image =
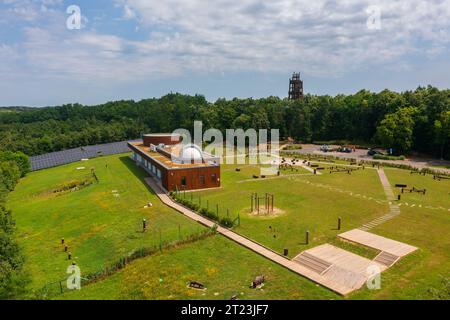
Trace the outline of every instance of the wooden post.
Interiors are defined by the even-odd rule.
[[[142,221],[143,225],[143,232],[146,232],[147,228],[147,224],[146,219],[143,219],[143,223]]]
[[[308,229],[306,232],[306,244],[309,245],[309,239],[310,233]]]
[[[251,212],[253,212],[254,211],[253,206],[254,195],[252,192],[251,199]]]
[[[342,230],[341,229],[342,218],[340,216],[338,219],[338,230]]]
[[[288,256],[289,252],[289,251],[286,247],[284,250],[284,256]]]
[[[398,197],[398,201],[402,200],[401,199],[401,195],[399,193]]]
[[[259,201],[260,201],[259,197],[257,197],[257,212],[259,216],[260,210],[260,205]]]
[[[61,240],[61,244],[64,245],[65,241],[65,239],[63,237]]]

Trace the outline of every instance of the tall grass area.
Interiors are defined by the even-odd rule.
[[[81,269],[82,275],[96,272],[108,266],[137,248],[156,246],[162,241],[172,241],[195,232],[201,231],[202,227],[160,203],[157,197],[149,191],[143,180],[146,175],[144,171],[136,166],[127,154],[94,159],[31,173],[19,183],[16,189],[8,198],[7,206],[15,212],[18,240],[27,259],[25,267],[33,277],[32,289],[39,289],[49,283],[67,278],[66,269],[74,260]],[[67,192],[53,192],[74,180],[83,180],[90,172],[93,167],[100,182]],[[69,246],[68,250],[72,255],[72,261],[68,261],[68,256],[61,242],[62,237]],[[142,221],[147,218],[148,232],[142,232]],[[153,207],[145,208],[151,202]]]

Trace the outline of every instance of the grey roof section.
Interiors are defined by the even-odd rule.
[[[92,146],[88,146],[71,149],[30,157],[31,166],[33,171],[54,167],[79,161],[83,159],[88,159],[106,155],[111,155],[129,152],[130,150],[127,145],[128,141],[117,142]],[[133,140],[134,143],[142,140]]]

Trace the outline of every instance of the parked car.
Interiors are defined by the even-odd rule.
[[[347,147],[339,147],[337,151],[339,152],[346,153],[352,153],[352,149]]]
[[[320,151],[325,152],[331,152],[333,149],[328,145],[323,145],[320,147]]]
[[[369,149],[368,153],[366,153],[370,156],[379,155],[383,155],[383,153],[374,149]]]

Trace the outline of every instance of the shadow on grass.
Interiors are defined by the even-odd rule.
[[[144,179],[150,176],[145,170],[137,165],[131,158],[127,156],[124,156],[119,158],[120,160],[139,181],[141,181],[144,186],[148,189],[151,194],[156,195],[154,191],[147,184]]]

